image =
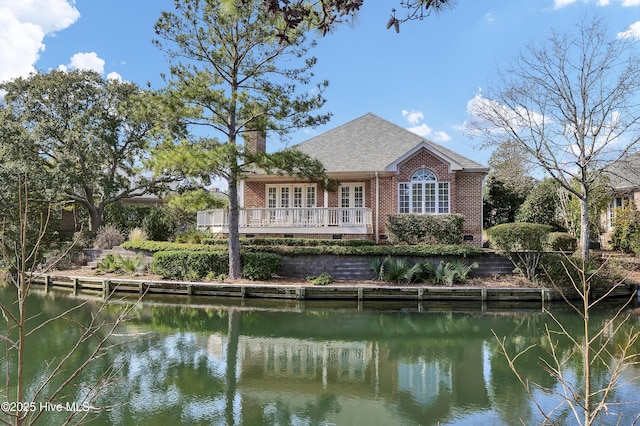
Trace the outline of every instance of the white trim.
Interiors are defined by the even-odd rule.
[[[380,210],[379,206],[380,196],[379,189],[380,191],[379,180],[379,173],[375,171],[375,186],[376,184],[375,191],[375,225],[374,223],[375,231],[375,243],[379,245],[379,214]]]

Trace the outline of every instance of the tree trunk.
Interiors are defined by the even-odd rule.
[[[229,237],[229,279],[239,279],[241,275],[240,246],[239,235],[239,213],[237,180],[237,176],[235,172],[232,172],[229,181]]]
[[[590,226],[589,219],[589,199],[587,194],[583,192],[580,202],[581,219],[580,224],[580,254],[583,261],[588,261],[589,259]]]
[[[96,207],[88,205],[87,208],[89,216],[89,231],[97,232],[102,223],[102,211]]]

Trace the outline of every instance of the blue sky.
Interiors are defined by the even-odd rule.
[[[613,35],[620,33],[640,38],[640,0],[459,0],[455,8],[420,21],[403,24],[399,34],[385,28],[391,9],[400,0],[367,0],[354,25],[342,25],[322,39],[311,53],[319,59],[314,70],[317,78],[329,80],[326,109],[334,114],[330,123],[319,128],[303,130],[292,134],[291,143],[297,143],[365,114],[371,112],[485,164],[490,155],[489,151],[477,149],[481,141],[470,139],[461,129],[468,116],[468,104],[478,93],[492,84],[497,70],[525,49],[528,43],[542,43],[552,29],[569,33],[585,15],[602,17]],[[172,10],[174,0],[0,0],[0,81],[26,75],[33,70],[86,68],[97,70],[104,75],[158,88],[162,86],[160,74],[167,71],[167,63],[162,52],[152,45],[153,27],[162,10]],[[282,148],[282,143],[269,139],[270,150]]]

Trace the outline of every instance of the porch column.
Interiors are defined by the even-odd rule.
[[[375,223],[374,227],[375,231],[375,241],[376,245],[379,244],[379,174],[376,170],[375,175],[375,219],[374,217]]]

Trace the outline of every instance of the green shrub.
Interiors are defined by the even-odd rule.
[[[577,246],[577,241],[575,237],[568,233],[564,232],[551,232],[548,236],[547,241],[545,245],[545,249],[551,251],[575,251]]]
[[[511,260],[520,272],[522,272],[528,280],[535,281],[538,270],[538,265],[543,251],[548,240],[548,236],[552,229],[550,225],[526,223],[507,223],[488,228],[487,233],[491,247]]]
[[[415,245],[416,244],[461,244],[464,218],[461,214],[432,215],[412,214],[393,214],[388,216],[387,221],[387,228],[389,236],[388,242],[391,244],[397,244],[402,243]]]
[[[333,278],[330,274],[324,273],[323,273],[316,276],[307,276],[306,279],[309,282],[315,285],[327,285],[332,283],[333,282]]]
[[[371,246],[375,245],[375,242],[368,240],[361,240],[357,239],[353,240],[346,239],[344,240],[322,239],[298,238],[243,238],[239,239],[243,245],[264,246],[300,246],[304,247],[325,246],[346,246],[350,247],[367,246]],[[222,238],[203,238],[201,243],[211,245],[227,244],[227,240]]]
[[[163,278],[185,280],[201,279],[205,277],[210,273],[217,275],[228,272],[228,254],[224,252],[202,251],[172,250],[174,251],[160,251],[154,254],[151,266],[151,270],[154,274],[161,275]]]
[[[157,241],[167,241],[174,235],[177,229],[177,224],[169,208],[164,208],[158,207],[150,210],[148,213],[143,219],[141,223],[142,227],[148,235],[150,239]]]
[[[149,240],[145,241],[127,241],[120,245],[123,248],[131,250],[143,250],[153,252],[172,250],[209,251],[221,251],[226,249],[226,245],[222,247],[218,246],[210,246],[198,244],[178,243],[163,241],[152,241]]]
[[[640,232],[640,211],[639,213],[632,202],[623,208],[615,208],[615,219],[612,224],[614,228],[611,234],[611,249],[618,250],[628,253],[634,251],[632,248],[632,241],[635,240]]]
[[[218,251],[206,251],[174,250],[172,251],[159,251],[154,254],[151,269],[153,273],[160,275],[164,278],[186,280],[202,279],[209,276],[218,276],[228,273],[228,252]],[[246,278],[253,280],[260,280],[269,279],[281,267],[281,260],[279,256],[266,253],[243,253],[241,257],[242,269],[242,275]]]
[[[268,253],[243,253],[241,256],[242,272],[242,276],[251,280],[265,280],[269,279],[280,269],[282,262],[280,256]]]
[[[421,257],[444,256],[459,257],[480,256],[485,253],[481,248],[461,245],[441,245],[393,246],[373,245],[351,246],[270,246],[250,245],[244,244],[241,249],[245,252],[256,252],[271,253],[281,255],[345,255],[368,256],[406,256]],[[225,243],[221,245],[177,243],[171,242],[147,241],[128,241],[122,244],[122,248],[144,250],[154,252],[170,250],[222,251],[227,249],[227,240],[221,240]]]

